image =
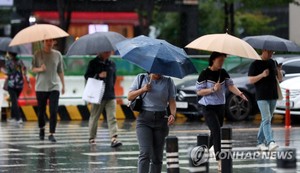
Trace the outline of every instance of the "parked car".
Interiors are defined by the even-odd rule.
[[[245,61],[238,66],[228,71],[234,83],[245,95],[248,98],[249,102],[244,101],[230,92],[226,92],[226,117],[231,120],[236,121],[244,120],[250,115],[257,114],[258,110],[255,98],[255,89],[253,84],[248,84],[248,70],[253,60],[248,60],[250,61]],[[195,78],[185,82],[177,85],[177,111],[191,118],[196,117],[202,116],[202,112],[201,109],[197,103],[199,99],[196,93],[195,89],[195,85],[197,78],[196,76]],[[300,56],[290,55],[285,57],[279,56],[275,57],[276,61],[280,64],[282,64],[282,68],[284,76],[284,80],[296,76],[300,76]]]
[[[290,92],[290,111],[291,115],[294,115],[299,116],[300,114],[300,77],[295,77],[286,80],[281,83],[280,85],[282,92],[283,96],[283,100],[278,101],[276,107],[275,113],[281,114],[285,114],[286,102],[285,95],[286,97],[286,90],[288,89]]]

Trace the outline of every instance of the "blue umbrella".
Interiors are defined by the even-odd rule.
[[[182,78],[190,74],[197,73],[197,71],[192,63],[183,49],[177,47],[163,40],[155,39],[150,38],[142,35],[131,39],[120,42],[116,46],[122,58],[126,59],[136,65],[149,72],[173,77]]]
[[[9,47],[9,45],[12,39],[8,37],[0,37],[0,51],[6,52],[10,52],[20,54],[24,54],[29,55],[30,53],[28,49],[24,46],[23,45],[13,46]]]

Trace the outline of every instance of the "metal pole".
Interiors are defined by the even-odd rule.
[[[280,150],[279,150],[277,154],[276,163],[277,161],[277,173],[296,173],[297,171],[297,157],[296,159],[297,153],[295,148],[284,148]]]
[[[232,173],[233,169],[232,158],[232,129],[228,127],[224,128],[221,129],[222,138],[221,139],[221,152],[219,155],[222,162],[222,173]]]
[[[285,119],[285,128],[291,128],[291,124],[290,109],[290,93],[289,89],[286,89],[286,104]]]
[[[167,172],[170,173],[179,173],[180,171],[179,166],[179,162],[178,145],[178,138],[175,136],[169,136],[167,137],[166,138],[166,152],[167,168]]]
[[[209,135],[207,134],[199,134],[197,137],[197,147],[191,148],[189,150],[189,172],[192,173],[208,173],[209,171],[209,149],[208,151]]]

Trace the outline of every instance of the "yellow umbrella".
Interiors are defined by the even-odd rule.
[[[48,24],[35,24],[24,29],[17,33],[15,37],[12,40],[9,46],[14,46],[29,43],[45,40],[49,39],[53,39],[57,38],[66,37],[70,35],[60,28],[54,25]]]
[[[253,47],[243,40],[226,33],[227,34],[210,34],[202,36],[193,41],[186,46],[186,48],[209,51],[214,51],[227,54],[232,55],[238,56],[246,58],[261,60],[261,58],[253,48]]]

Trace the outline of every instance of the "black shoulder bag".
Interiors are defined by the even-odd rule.
[[[141,95],[136,97],[134,100],[132,100],[129,106],[133,112],[134,111],[140,112],[142,111],[142,107],[143,101],[141,100],[145,97],[146,93],[143,97]],[[146,75],[141,75],[138,89],[140,89],[142,85],[143,80],[145,76]]]

